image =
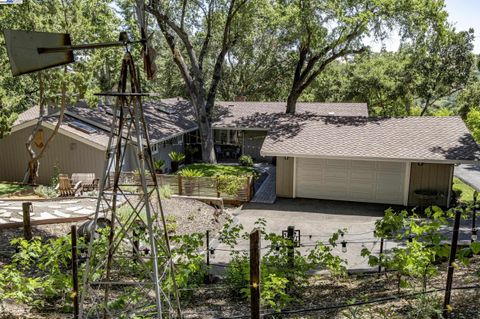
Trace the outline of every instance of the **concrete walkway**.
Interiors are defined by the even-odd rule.
[[[276,179],[276,167],[270,164],[266,164],[258,167],[269,175],[267,177],[255,194],[251,201],[252,203],[273,204],[276,199],[276,185],[275,187]]]
[[[480,165],[468,164],[464,164],[455,167],[454,175],[461,179],[468,184],[473,187],[480,191]]]
[[[32,224],[41,224],[69,219],[76,219],[80,220],[88,218],[94,214],[97,200],[93,198],[74,198],[70,199],[58,199],[46,201],[41,201],[27,200],[32,203],[33,210],[31,214],[31,218]],[[26,201],[0,201],[0,228],[18,227],[18,224],[23,223],[22,203]]]

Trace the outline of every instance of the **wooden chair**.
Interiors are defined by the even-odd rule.
[[[68,175],[64,174],[59,174],[59,182],[56,188],[55,189],[59,192],[59,196],[64,197],[76,196],[78,192],[79,193],[81,194],[82,190],[82,182],[80,181],[76,183],[76,184],[72,186],[70,179],[69,180]]]
[[[82,191],[92,191],[97,189],[98,188],[99,178],[96,178],[95,173],[73,173],[72,176],[71,180],[71,184],[74,185],[81,181],[82,185]]]

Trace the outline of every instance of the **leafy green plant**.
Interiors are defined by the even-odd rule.
[[[54,198],[58,196],[58,194],[54,187],[53,187],[41,185],[36,187],[35,186],[34,193],[37,195],[44,198]]]
[[[181,162],[185,160],[185,155],[182,153],[174,151],[173,151],[169,153],[169,156],[171,160],[171,171],[174,172],[178,171],[178,170],[180,163]]]
[[[290,240],[276,234],[265,232],[266,222],[263,218],[255,221],[255,226],[261,230],[264,241],[269,243],[261,261],[261,292],[262,302],[279,311],[284,308],[295,299],[301,289],[305,287],[308,281],[308,272],[314,269],[328,269],[332,275],[341,276],[346,274],[344,262],[341,258],[332,254],[334,248],[338,239],[338,232],[333,235],[328,246],[318,241],[307,255],[302,255],[298,249],[294,249],[292,261],[289,256],[293,244]],[[232,293],[240,293],[245,297],[249,297],[250,292],[249,285],[249,257],[246,251],[234,250],[230,253],[231,261],[226,270],[226,281],[232,288]],[[250,234],[242,232],[244,226],[234,225],[232,221],[228,221],[218,240],[232,248],[237,245],[240,238],[247,239]]]
[[[438,273],[438,261],[449,256],[450,246],[447,242],[447,237],[441,232],[441,228],[450,227],[448,220],[453,217],[453,210],[445,212],[437,206],[433,206],[426,209],[424,218],[420,218],[417,214],[413,212],[409,214],[407,211],[396,212],[390,208],[385,213],[385,217],[377,221],[374,234],[377,238],[394,239],[403,243],[379,256],[375,256],[366,248],[362,249],[361,255],[369,258],[369,264],[372,266],[382,266],[390,270],[394,270],[397,280],[397,288],[399,292],[402,287],[414,286],[416,281],[420,279],[422,283],[423,290],[426,290],[428,279]],[[457,256],[458,260],[464,263],[468,263],[467,256],[470,251],[469,249],[463,249],[458,252]]]
[[[26,303],[36,307],[41,308],[47,305],[64,307],[67,302],[70,303],[68,299],[71,287],[70,256],[71,244],[69,236],[64,236],[55,239],[51,239],[44,243],[38,237],[28,241],[22,238],[12,240],[11,244],[16,246],[18,252],[13,256],[11,263],[4,266],[0,271],[0,301],[9,299],[19,303]],[[80,238],[78,244],[80,247],[84,244]]]
[[[184,154],[180,152],[173,151],[168,154],[168,155],[172,161],[179,162],[183,161],[185,158],[185,154]]]
[[[161,159],[154,161],[154,167],[157,172],[162,172],[163,169],[165,165],[165,160]]]
[[[172,233],[173,233],[176,231],[178,224],[177,225],[177,220],[176,216],[172,215],[168,215],[166,218],[166,224],[167,232]]]
[[[199,177],[203,177],[203,173],[201,171],[193,169],[187,168],[183,168],[179,173],[182,177],[189,178]]]
[[[247,178],[242,176],[226,175],[218,175],[214,178],[216,178],[217,188],[220,193],[225,193],[232,196],[237,194],[239,190],[240,190],[245,186],[247,179]]]
[[[60,168],[58,163],[55,163],[53,167],[53,173],[50,182],[50,186],[52,187],[56,187],[56,186],[59,182],[59,176],[61,172]]]
[[[242,155],[241,157],[240,155],[239,161],[240,165],[250,167],[252,167],[254,163],[252,157],[248,155]]]
[[[167,199],[171,198],[173,193],[171,188],[169,184],[165,185],[160,186],[160,197],[163,199]]]

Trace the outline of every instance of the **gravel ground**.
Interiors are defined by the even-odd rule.
[[[170,198],[162,200],[163,208],[167,219],[167,223],[174,224],[175,230],[175,234],[180,235],[195,233],[205,233],[208,229],[213,236],[222,228],[232,209],[228,208],[222,212],[205,203],[191,199]],[[175,216],[169,218],[168,216]]]

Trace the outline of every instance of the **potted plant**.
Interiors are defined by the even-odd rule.
[[[163,173],[163,169],[165,165],[165,160],[161,159],[154,161],[154,167],[155,171],[157,174],[161,174]]]
[[[174,151],[173,151],[169,153],[169,156],[171,160],[171,170],[173,173],[177,171],[179,171],[178,170],[180,163],[181,162],[185,159],[185,155],[182,153]]]
[[[187,168],[183,168],[179,173],[179,175],[183,177],[183,184],[185,192],[185,195],[190,196],[192,195],[194,190],[195,186],[194,182],[197,177],[201,177],[205,175],[200,171],[195,169]]]

